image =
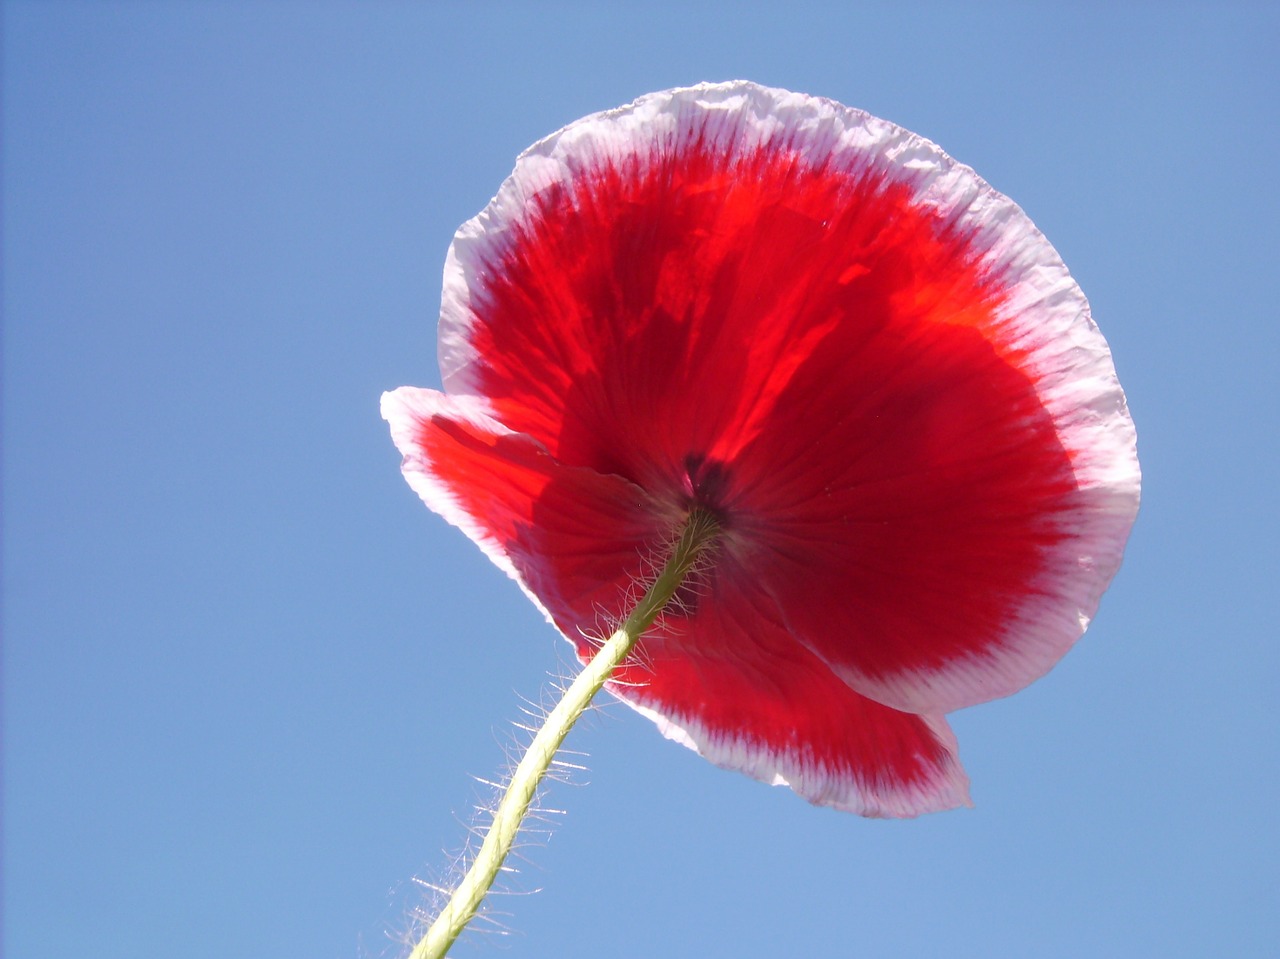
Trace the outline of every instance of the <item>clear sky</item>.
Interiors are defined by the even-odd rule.
[[[570,669],[568,648],[508,580],[408,490],[377,407],[380,392],[404,384],[439,386],[433,337],[444,253],[456,227],[484,207],[523,147],[577,117],[671,85],[738,77],[835,98],[930,137],[1021,204],[1054,243],[1090,298],[1130,398],[1145,475],[1144,503],[1123,568],[1088,635],[1051,675],[1017,696],[953,716],[977,807],[907,822],[862,821],[709,766],[621,705],[604,705],[570,740],[587,769],[548,793],[550,832],[530,835],[518,872],[495,905],[509,937],[470,933],[455,956],[1181,957],[1273,957],[1280,935],[1277,578],[1277,158],[1280,154],[1280,16],[1273,5],[1083,4],[304,4],[6,2],[3,95],[4,955],[12,959],[393,957],[411,911],[427,901],[412,876],[446,877],[485,789],[511,752],[521,705]]]

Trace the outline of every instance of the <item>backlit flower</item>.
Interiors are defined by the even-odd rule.
[[[446,263],[439,342],[445,392],[403,387],[382,398],[408,481],[430,507],[464,531],[539,604],[585,660],[627,607],[693,506],[705,508],[722,528],[715,550],[617,673],[611,691],[713,763],[792,788],[809,801],[869,815],[906,816],[967,803],[967,784],[943,713],[1014,692],[1047,671],[1084,631],[1117,567],[1139,500],[1134,431],[1106,344],[1061,259],[1019,208],[933,144],[892,124],[832,102],[739,82],[662,92],[574,123],[527,150],[488,208],[458,231]]]

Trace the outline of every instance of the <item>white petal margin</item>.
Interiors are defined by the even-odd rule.
[[[437,476],[432,461],[421,453],[415,436],[421,424],[440,414],[456,421],[467,422],[481,430],[496,435],[518,435],[486,414],[484,402],[476,398],[448,396],[434,390],[411,387],[402,387],[382,394],[380,408],[382,417],[388,423],[394,444],[402,455],[402,474],[411,488],[429,508],[470,538],[497,567],[510,577],[554,627],[554,619],[520,574],[503,544],[459,504],[450,487]],[[530,444],[537,445],[535,440],[525,437]]]
[[[444,386],[451,393],[478,393],[477,370],[484,362],[471,345],[471,331],[483,306],[484,275],[516,238],[516,230],[534,209],[533,199],[551,187],[571,184],[599,163],[650,152],[655,144],[674,147],[696,131],[711,146],[738,153],[775,139],[815,161],[859,171],[874,169],[913,187],[917,202],[973,236],[986,268],[1003,279],[1010,292],[993,335],[1030,353],[1029,371],[1039,378],[1041,399],[1071,457],[1081,498],[1066,540],[1055,551],[1032,596],[1014,613],[993,651],[925,673],[911,671],[876,679],[845,668],[838,670],[851,687],[897,710],[938,714],[1013,693],[1048,671],[1083,633],[1116,571],[1140,502],[1140,479],[1135,432],[1106,342],[1091,318],[1087,301],[1051,245],[1018,206],[933,143],[894,124],[830,100],[736,81],[669,90],[643,96],[629,105],[580,119],[528,148],[486,209],[459,229],[446,258],[438,346]]]
[[[636,689],[606,684],[606,688],[629,707],[653,721],[663,736],[688,748],[720,768],[741,773],[769,785],[787,787],[812,804],[871,818],[909,818],[973,805],[969,795],[969,780],[957,757],[957,741],[949,725],[942,716],[921,716],[946,749],[947,757],[938,776],[928,781],[892,789],[873,788],[850,773],[803,761],[799,756],[765,747],[744,738],[711,732],[694,719],[672,717],[634,700]]]
[[[998,338],[1028,351],[1027,371],[1037,380],[1037,393],[1070,459],[1077,490],[1073,510],[1055,518],[1055,528],[1066,536],[1046,552],[1046,566],[1006,622],[996,645],[986,654],[955,662],[936,672],[916,672],[878,679],[840,669],[836,670],[855,690],[906,712],[950,711],[1012,694],[1047,673],[1083,634],[1097,612],[1102,596],[1120,567],[1123,551],[1140,505],[1141,476],[1134,427],[1107,343],[1091,318],[1088,302],[1048,242],[1011,201],[992,193],[1000,202],[979,203],[958,217],[961,225],[978,228],[991,243],[988,261],[1005,276],[1011,293],[997,320]]]

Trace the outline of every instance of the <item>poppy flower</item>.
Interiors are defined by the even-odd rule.
[[[944,713],[1012,693],[1047,672],[1085,630],[1117,568],[1140,499],[1135,434],[1106,343],[1061,258],[1018,207],[932,143],[893,124],[831,101],[735,81],[660,92],[574,123],[528,149],[486,210],[459,229],[447,257],[438,343],[445,391],[404,387],[383,396],[383,406],[409,484],[431,508],[463,531],[536,602],[586,661],[630,606],[693,509],[718,523],[716,546],[612,678],[611,692],[713,763],[793,790],[811,802],[871,816],[907,816],[967,804],[967,784]]]

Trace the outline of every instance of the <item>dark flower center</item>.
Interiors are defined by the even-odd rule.
[[[728,486],[729,470],[722,462],[708,459],[705,454],[696,453],[685,456],[682,481],[684,505],[691,515],[701,513],[712,520],[721,531],[727,527],[727,513],[723,505]],[[716,566],[712,550],[707,559],[690,571],[666,608],[665,616],[691,617],[696,614],[702,597],[714,589]]]
[[[722,462],[708,459],[705,454],[691,453],[684,458],[683,490],[687,506],[691,509],[695,507],[701,508],[712,514],[723,529],[727,519],[724,507],[724,500],[728,489],[729,473],[728,467]]]

